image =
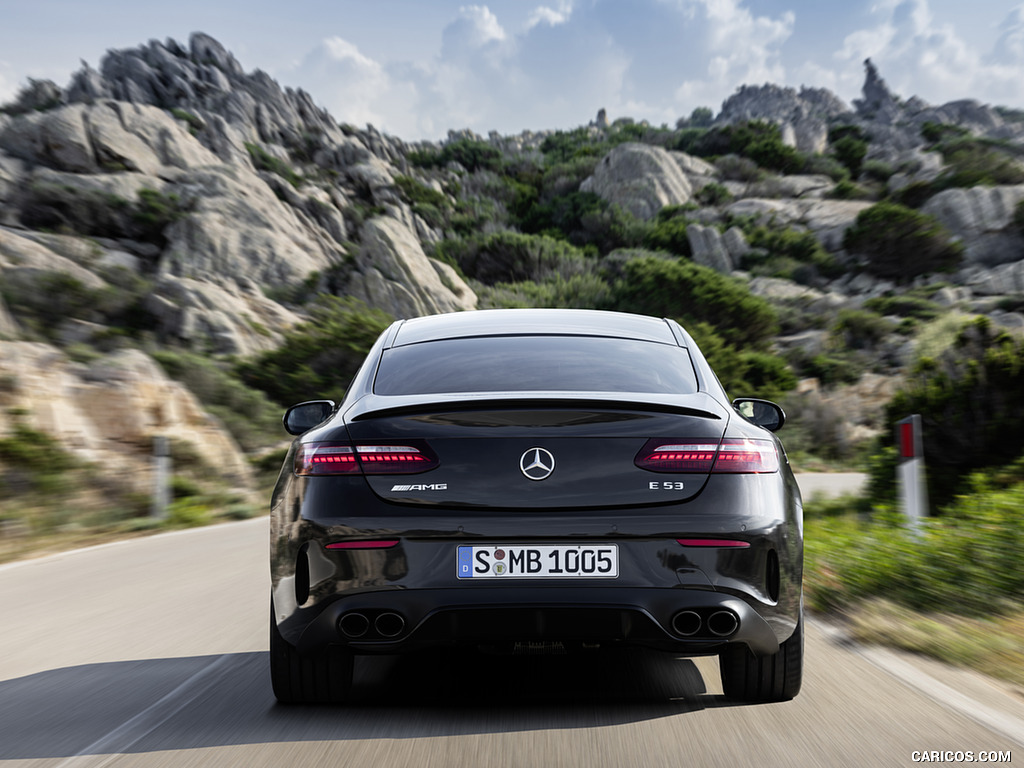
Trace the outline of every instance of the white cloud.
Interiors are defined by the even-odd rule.
[[[6,61],[0,61],[0,104],[4,104],[14,100],[18,90],[16,79],[11,73],[11,67]]]
[[[988,61],[994,64],[1017,65],[1024,65],[1024,5],[1019,5],[1011,10],[1007,16],[998,27],[1000,33]]]
[[[785,73],[779,58],[780,47],[791,37],[795,20],[789,11],[774,17],[752,13],[740,0],[637,0],[627,6],[616,0],[592,0],[574,3],[565,0],[536,7],[521,30],[511,34],[487,5],[463,5],[442,32],[440,48],[431,60],[416,62],[376,62],[344,38],[328,38],[304,59],[289,79],[299,81],[340,120],[359,123],[368,121],[404,138],[441,138],[447,130],[468,127],[483,134],[492,129],[505,133],[555,127],[568,128],[587,122],[603,107],[612,118],[623,116],[670,124],[699,105],[716,107],[741,84],[781,81]]]
[[[408,84],[394,83],[381,64],[360,52],[356,45],[340,37],[331,37],[324,40],[289,72],[289,79],[298,81],[329,109],[339,120],[360,125],[368,123],[380,126],[391,124],[395,116],[389,108],[397,92],[408,91]]]
[[[792,12],[765,13],[753,0],[631,0],[543,0],[513,26],[484,4],[462,5],[443,29],[434,53],[417,61],[369,57],[349,40],[334,36],[323,41],[289,73],[288,81],[301,83],[341,121],[373,124],[405,139],[442,138],[448,130],[468,127],[485,135],[491,128],[507,134],[525,129],[570,128],[587,122],[603,107],[611,118],[626,116],[671,124],[700,105],[717,109],[740,85],[770,83],[827,87],[848,100],[859,95],[865,58],[871,57],[894,92],[905,97],[917,94],[934,104],[965,97],[1012,105],[1024,103],[1024,4],[1013,8],[1001,23],[991,51],[981,51],[966,42],[955,27],[933,11],[932,0],[876,0],[868,10],[869,23],[856,30],[830,30],[836,45],[801,61],[799,36],[817,33]]]
[[[568,22],[571,15],[572,7],[570,2],[564,1],[559,4],[558,9],[545,6],[539,6],[532,11],[527,22],[527,30],[539,24],[545,24],[549,26],[554,26]]]
[[[937,22],[927,0],[888,0],[873,7],[874,25],[848,34],[842,47],[836,54],[836,59],[854,64],[870,56],[893,92],[902,97],[918,96],[935,105],[962,98],[974,98],[984,102],[1003,103],[1020,103],[1024,98],[1024,80],[1020,76],[1020,67],[1024,62],[1024,6],[1014,7],[1000,26],[1002,33],[991,54],[985,55],[963,39],[952,24]]]
[[[697,48],[706,64],[676,86],[674,96],[683,113],[688,114],[695,106],[711,106],[715,108],[740,85],[784,81],[786,73],[779,56],[782,47],[792,35],[796,16],[789,10],[777,18],[755,15],[737,0],[689,0],[685,3],[690,13],[687,42]]]

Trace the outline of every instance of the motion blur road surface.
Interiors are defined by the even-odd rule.
[[[539,766],[912,766],[912,753],[921,750],[1011,751],[1024,762],[1024,742],[1013,737],[1020,720],[1007,719],[1009,730],[992,729],[901,682],[814,622],[808,628],[804,688],[798,699],[784,704],[736,706],[722,699],[716,659],[686,660],[655,654],[625,657],[606,652],[578,658],[460,656],[434,653],[401,660],[378,658],[357,660],[356,703],[342,707],[283,707],[275,703],[269,684],[267,652],[268,591],[266,518],[130,541],[0,567],[0,766],[109,766]]]

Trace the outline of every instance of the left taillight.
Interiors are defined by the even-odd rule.
[[[420,442],[397,445],[370,443],[313,442],[300,445],[295,452],[294,471],[297,476],[314,476],[356,474],[413,474],[428,471],[439,466],[439,459],[425,443]]]

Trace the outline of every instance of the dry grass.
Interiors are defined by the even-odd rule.
[[[870,599],[857,604],[844,612],[845,623],[852,638],[861,643],[883,645],[921,654],[953,665],[970,668],[990,676],[1024,688],[1024,608],[1010,613],[990,618],[974,618],[952,615],[918,613],[884,599]]]

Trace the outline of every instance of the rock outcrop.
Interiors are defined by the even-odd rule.
[[[366,223],[362,231],[363,246],[356,259],[356,273],[351,276],[346,288],[347,293],[394,314],[401,314],[401,310],[412,306],[415,316],[473,309],[476,305],[476,296],[466,283],[450,268],[426,257],[413,231],[393,218],[375,218]]]
[[[388,249],[360,249],[351,221],[360,221],[369,207],[386,208],[427,243],[438,235],[408,210],[395,186],[396,167],[408,150],[403,143],[372,130],[344,130],[303,91],[281,88],[263,72],[246,73],[235,58],[211,37],[197,32],[186,47],[172,40],[108,53],[97,70],[85,65],[64,91],[34,82],[0,122],[0,223],[68,231],[112,242],[127,268],[158,284],[149,306],[160,315],[160,332],[203,348],[241,353],[262,347],[224,307],[217,313],[201,295],[225,290],[229,296],[252,296],[256,288],[297,286],[341,269],[361,296],[381,296],[382,307],[400,317],[448,307],[474,308],[476,296],[458,277],[424,259],[426,278],[413,291],[395,287],[385,275],[395,271]],[[48,268],[87,281],[88,265],[63,265],[50,258]],[[215,287],[183,291],[170,278],[211,283]],[[296,315],[281,307],[268,313],[292,321]],[[383,255],[384,264],[373,264],[373,255]]]
[[[638,143],[627,143],[614,148],[598,163],[593,175],[582,182],[579,190],[594,193],[606,200],[619,205],[640,219],[652,219],[661,208],[671,205],[682,205],[689,201],[693,188],[678,162],[665,149]]]
[[[789,200],[748,198],[731,203],[725,210],[727,214],[738,217],[753,216],[765,222],[773,221],[778,224],[804,227],[813,233],[828,252],[842,251],[842,240],[846,229],[854,223],[858,214],[871,205],[871,202],[817,199],[805,199]]]
[[[101,467],[114,467],[119,476],[139,478],[141,491],[147,488],[154,435],[186,442],[216,472],[232,483],[249,486],[252,472],[236,443],[217,421],[210,417],[186,388],[168,378],[150,357],[137,350],[124,350],[84,365],[70,361],[61,350],[47,344],[0,341],[0,358],[3,362],[4,387],[0,395],[0,434],[8,434],[16,418],[25,420],[27,426],[55,437],[64,449]]]
[[[747,253],[751,250],[742,231],[737,227],[733,227],[721,234],[716,227],[691,224],[687,228],[687,237],[691,248],[693,261],[723,274],[728,274],[735,270]]]
[[[930,199],[922,208],[922,212],[932,215],[963,241],[965,248],[965,257],[968,264],[996,265],[1018,260],[1024,255],[1024,238],[1013,224],[1014,212],[1017,205],[1024,201],[1024,185],[1018,186],[956,188],[941,192]]]
[[[715,120],[715,125],[726,125],[748,120],[763,120],[779,125],[784,142],[802,152],[823,153],[826,146],[829,124],[833,119],[850,111],[850,107],[827,89],[801,88],[799,92],[794,89],[766,84],[762,86],[744,85],[724,102],[720,113]]]

